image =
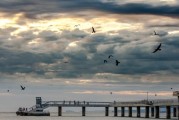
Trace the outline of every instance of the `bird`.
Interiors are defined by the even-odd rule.
[[[92,33],[95,33],[96,32],[93,26],[92,28]]]
[[[114,56],[110,55],[107,57],[110,58]]]
[[[158,46],[153,52],[154,53],[158,51],[161,51],[161,44],[162,46],[161,42]]]
[[[154,95],[157,96],[157,94]]]
[[[6,91],[9,92],[9,90]]]
[[[25,90],[25,87],[21,85],[20,84],[21,90]]]
[[[109,93],[112,94],[112,92]]]
[[[159,35],[159,34],[154,31],[154,35]]]
[[[171,89],[173,89],[172,87]]]
[[[116,61],[116,65],[117,67],[120,62],[117,60]]]
[[[73,27],[77,27],[81,25],[79,24],[78,24]]]
[[[104,60],[104,63],[107,63],[107,60]]]

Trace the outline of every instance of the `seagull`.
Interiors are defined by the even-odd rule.
[[[107,60],[104,60],[104,63],[107,63]]]
[[[77,27],[81,25],[79,24],[78,24],[73,27]]]
[[[21,90],[25,90],[25,86],[24,88],[21,84],[20,88],[21,86]]]
[[[120,62],[117,60],[116,61],[116,65],[117,67]]]
[[[154,53],[158,51],[161,51],[161,42],[159,45],[153,52]]]
[[[110,58],[114,56],[110,55],[107,57]]]
[[[96,32],[94,28],[92,26],[92,33],[95,33]]]
[[[159,35],[159,34],[154,31],[154,35]]]

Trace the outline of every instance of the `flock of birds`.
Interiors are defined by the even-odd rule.
[[[157,53],[155,52],[161,51],[161,49],[162,43],[160,43],[152,53]],[[115,60],[115,65],[118,66],[120,62],[117,60]],[[96,32],[93,26],[92,28],[92,33],[95,33]],[[156,32],[157,31],[154,31],[154,35],[159,36],[158,32],[157,34]],[[109,59],[113,58],[113,55],[109,55],[108,58]],[[105,58],[104,63],[108,63],[108,59],[107,61]],[[110,92],[111,95],[114,93]],[[157,94],[154,95],[157,96]],[[172,89],[172,88],[171,87],[171,89]]]
[[[161,47],[162,43],[161,42],[158,46],[152,53],[156,53],[157,51],[161,51]],[[115,60],[115,65],[118,66],[120,62],[117,60]],[[25,90],[26,87],[21,85],[20,86],[21,90]],[[92,28],[92,33],[96,33],[95,29],[94,28],[93,26]],[[113,58],[113,55],[109,55],[108,58],[109,59]],[[158,32],[157,34],[156,31],[154,31],[154,35],[158,35],[159,36]],[[81,25],[79,24],[78,24],[73,27],[78,27]],[[104,63],[108,63],[108,59],[107,61],[105,58]],[[7,90],[7,92],[10,92],[10,90]],[[112,92],[109,93],[112,94]],[[66,63],[68,63],[67,61]],[[156,94],[155,96],[157,96]],[[172,88],[171,87],[171,89],[172,89]]]
[[[160,43],[157,47],[152,53],[156,53],[157,51],[161,51],[161,49],[162,43]],[[115,60],[115,65],[118,66],[120,62],[117,60]],[[92,33],[95,33],[96,32],[93,26],[92,28]],[[154,35],[160,36],[158,35],[160,34],[156,33],[156,31],[154,31]],[[109,59],[113,57],[112,55],[109,55],[108,58]],[[107,63],[109,61],[105,59],[104,62],[105,63]]]

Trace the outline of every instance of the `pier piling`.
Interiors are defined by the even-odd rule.
[[[86,110],[86,109],[83,105],[82,110],[82,116],[85,116]]]
[[[116,107],[114,107],[114,116],[117,117],[118,115],[118,108]]]
[[[129,117],[132,117],[132,107],[128,107],[129,115]]]
[[[124,117],[125,115],[125,107],[121,107],[121,117]]]
[[[62,116],[62,107],[60,106],[58,106],[58,116]]]
[[[109,107],[105,107],[105,116],[109,116]]]
[[[166,106],[166,117],[167,119],[171,119],[171,107],[170,106]]]

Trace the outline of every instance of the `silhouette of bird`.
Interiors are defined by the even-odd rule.
[[[154,31],[154,35],[159,35],[159,34]]]
[[[107,57],[110,58],[114,56],[110,55]]]
[[[116,65],[117,67],[120,62],[117,60],[116,61]]]
[[[161,46],[162,44],[160,42],[159,46],[152,52],[154,53],[158,51],[161,51]]]
[[[107,60],[104,60],[104,63],[107,63]]]
[[[25,87],[21,85],[20,88],[21,86],[21,90],[25,90]]]
[[[9,92],[9,90],[6,91]]]
[[[94,28],[92,26],[92,33],[95,33],[96,32]]]
[[[172,87],[171,89],[173,89]]]
[[[77,27],[81,25],[79,24],[78,24],[73,27]]]

